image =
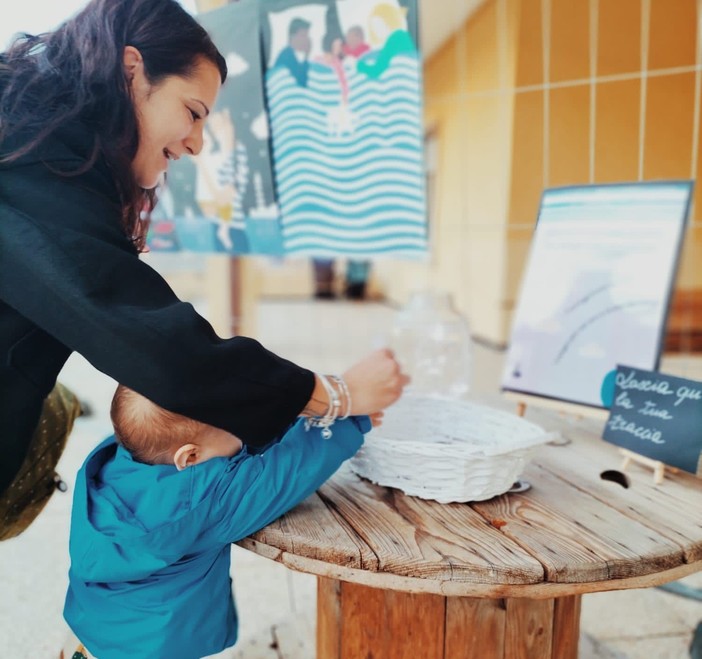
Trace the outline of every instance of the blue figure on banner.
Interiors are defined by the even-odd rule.
[[[308,21],[300,18],[294,18],[290,24],[288,33],[289,37],[289,41],[288,46],[281,51],[276,59],[274,67],[282,66],[288,68],[291,74],[296,80],[298,85],[302,87],[306,87],[309,67],[309,63],[308,59],[311,48],[311,43],[309,32],[311,25]]]

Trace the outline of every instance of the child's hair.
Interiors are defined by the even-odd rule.
[[[116,438],[119,443],[127,449],[136,461],[149,464],[168,464],[172,462],[175,451],[180,447],[194,441],[200,434],[205,426],[196,420],[165,410],[148,399],[123,385],[118,385],[113,398],[110,412]]]

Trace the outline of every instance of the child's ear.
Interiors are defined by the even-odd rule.
[[[190,466],[196,464],[199,460],[199,447],[194,444],[186,444],[177,449],[174,455],[173,461],[177,469],[181,471]]]

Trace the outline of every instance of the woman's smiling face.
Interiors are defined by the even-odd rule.
[[[221,85],[220,73],[215,64],[204,58],[199,59],[190,77],[170,76],[153,85],[148,80],[144,71],[143,60],[138,50],[128,45],[124,53],[125,71],[131,82],[132,96],[137,116],[139,129],[139,146],[132,163],[133,172],[139,186],[148,189],[156,187],[167,169],[169,159],[177,160],[184,155],[196,155],[202,148],[204,122],[214,104]]]

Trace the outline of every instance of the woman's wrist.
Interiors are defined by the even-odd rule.
[[[325,415],[325,414],[329,408],[329,397],[319,375],[315,373],[315,385],[311,397],[300,415],[307,417],[316,417]]]
[[[334,375],[330,377],[338,388],[339,404],[339,414],[344,414],[341,417],[342,420],[348,418],[351,414],[352,404],[352,400],[349,388],[343,377]]]
[[[314,427],[322,429],[322,437],[328,440],[332,435],[331,427],[338,418],[346,419],[350,414],[352,402],[349,389],[343,378],[335,375],[326,376],[321,374],[315,374],[315,387],[310,400],[301,414],[307,417],[306,425],[308,429]]]

